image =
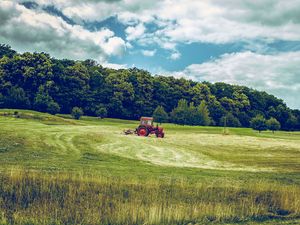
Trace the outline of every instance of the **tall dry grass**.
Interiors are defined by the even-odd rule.
[[[134,178],[130,179],[103,177],[96,177],[80,175],[57,174],[53,175],[31,172],[14,171],[0,175],[0,224],[177,224],[218,222],[236,222],[248,220],[263,220],[271,218],[295,218],[300,216],[300,187],[295,185],[283,185],[276,183],[257,182],[253,183],[236,183],[229,182],[217,183],[191,183],[185,180],[161,179],[142,181]]]

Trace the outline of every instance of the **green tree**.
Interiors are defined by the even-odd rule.
[[[270,106],[268,109],[267,113],[269,117],[275,117],[276,115],[276,111],[274,107],[275,106]]]
[[[51,114],[55,114],[59,112],[60,112],[60,107],[57,102],[55,102],[51,96],[49,94],[47,90],[45,90],[44,86],[40,85],[39,90],[37,93],[36,97],[34,98],[34,102],[33,106],[35,110],[43,112],[48,112]]]
[[[186,100],[184,99],[180,99],[178,102],[178,103],[177,107],[172,110],[171,114],[171,118],[173,122],[178,124],[183,125],[187,124],[188,118],[188,104]]]
[[[189,106],[187,114],[187,118],[186,123],[189,125],[199,125],[199,121],[201,116],[200,113],[200,112],[196,106],[195,107],[194,102],[191,102],[189,105]]]
[[[231,127],[241,127],[241,123],[240,123],[239,119],[232,115],[232,113],[227,113],[225,116],[221,117],[219,124],[221,126],[223,126],[226,121],[226,126]]]
[[[225,114],[225,110],[218,100],[216,98],[214,95],[210,95],[208,99],[207,104],[211,119],[215,121],[219,121],[221,117]]]
[[[88,98],[89,86],[88,82],[89,82],[90,77],[87,69],[81,62],[77,62],[73,65],[64,67],[60,73],[55,73],[56,79],[59,80],[60,86],[56,92],[56,96],[55,100],[60,103],[61,108],[62,112],[66,113],[70,112],[73,106],[78,105],[82,106],[84,108]]]
[[[262,115],[257,115],[257,116],[251,119],[250,123],[250,127],[254,129],[254,130],[258,130],[260,134],[260,132],[267,129],[266,120]]]
[[[165,112],[164,108],[161,106],[156,106],[158,107],[154,110],[153,115],[154,121],[155,121],[161,124],[162,123],[167,122],[168,118],[168,116],[167,112]]]
[[[251,117],[245,112],[240,112],[237,114],[237,118],[240,123],[240,126],[245,127],[249,127],[250,123],[250,121]]]
[[[81,119],[80,118],[83,114],[83,110],[81,108],[77,107],[73,107],[71,113],[72,117],[77,120]]]
[[[125,118],[130,118],[130,114],[131,108],[134,104],[135,97],[135,93],[133,84],[128,80],[129,76],[128,72],[124,71],[116,71],[118,72],[113,72],[111,73],[106,77],[105,81],[111,88],[113,92],[113,95],[110,101],[110,105],[109,110],[111,115],[115,117],[120,114],[123,114]],[[144,102],[140,101],[142,106],[144,106]],[[126,107],[123,106],[128,106]]]
[[[0,57],[1,59],[4,55],[5,56],[11,57],[16,54],[16,51],[11,49],[12,48],[8,45],[2,44],[0,44]]]
[[[57,104],[59,103],[57,103],[52,100],[52,101],[49,102],[47,106],[47,112],[48,112],[53,115],[54,115],[60,112],[60,106]]]
[[[97,109],[96,112],[96,116],[102,119],[103,118],[107,117],[108,111],[107,113],[107,109],[105,107],[101,107]]]
[[[282,126],[283,129],[288,129],[288,125],[287,122],[290,116],[290,113],[286,106],[287,105],[281,104],[276,107],[276,114],[275,118],[279,121]]]
[[[270,119],[266,121],[266,125],[269,130],[271,130],[274,134],[274,131],[279,130],[281,126],[279,121],[272,117],[271,119],[270,117]]]
[[[0,108],[2,108],[4,106],[5,100],[4,96],[0,93]]]
[[[235,107],[236,107],[240,110],[245,109],[249,109],[250,105],[250,102],[248,98],[245,94],[240,91],[234,91],[233,94],[233,98],[235,102]]]
[[[206,103],[203,99],[203,101],[201,101],[201,103],[197,108],[197,109],[199,113],[198,122],[199,120],[198,125],[208,126],[211,122],[211,119],[209,115],[209,111],[207,107]]]
[[[288,118],[285,124],[285,128],[286,130],[290,130],[291,131],[296,130],[297,124],[298,120],[297,122],[297,117],[290,113]]]
[[[4,99],[5,104],[4,102],[5,107],[10,108],[26,109],[30,107],[30,103],[29,99],[26,94],[23,88],[14,86],[8,90],[7,94]]]
[[[203,99],[204,101],[205,99],[206,102],[211,94],[210,89],[206,84],[200,83],[198,83],[190,89],[189,88],[189,92],[192,97],[192,101],[197,105],[199,105]]]
[[[232,99],[227,97],[222,97],[224,98],[219,99],[220,102],[223,107],[229,112],[235,112],[236,108],[237,108],[236,103],[236,101]]]

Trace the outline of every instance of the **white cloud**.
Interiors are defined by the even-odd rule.
[[[176,43],[174,42],[170,42],[167,40],[163,41],[159,40],[161,41],[159,44],[162,48],[170,50],[175,50],[176,48]]]
[[[67,16],[79,23],[86,21],[90,22],[95,21],[101,21],[111,16],[117,15],[126,23],[133,23],[136,21],[149,22],[153,20],[153,16],[148,13],[143,13],[155,6],[160,1],[156,0],[93,0],[84,0],[86,1],[78,0],[35,0],[38,4],[43,5],[53,5],[60,10]],[[21,2],[24,0],[16,0]]]
[[[102,63],[102,66],[107,68],[116,69],[116,70],[119,69],[124,69],[128,68],[128,65],[126,64],[117,64],[105,62],[106,63]]]
[[[48,14],[42,11],[36,11],[28,9],[21,5],[10,1],[0,1],[0,8],[1,21],[0,26],[0,41],[11,45],[19,50],[44,51],[48,52],[57,57],[62,58],[82,59],[91,58],[101,62],[111,55],[120,55],[125,49],[125,42],[121,38],[114,36],[114,32],[108,29],[103,29],[95,32],[91,32],[78,25],[71,25],[67,23],[62,19]]]
[[[170,57],[170,59],[175,60],[179,59],[181,56],[182,55],[178,52],[173,52]]]
[[[142,50],[142,54],[145,56],[151,57],[155,55],[156,51],[157,50]]]
[[[119,10],[121,11],[117,14],[119,21],[127,25],[134,25],[140,23],[149,23],[154,21],[155,20],[153,15],[151,15],[148,11],[147,13],[139,14],[134,12],[130,12],[122,10]]]
[[[300,51],[294,52],[281,53],[276,55],[263,55],[248,51],[239,53],[225,54],[221,58],[201,64],[193,64],[185,68],[185,70],[174,73],[177,77],[184,77],[198,81],[221,82],[248,86],[259,90],[263,90],[275,95],[286,100],[288,105],[293,108],[300,108],[300,103],[298,99],[298,96],[300,92]]]
[[[112,37],[108,39],[107,44],[103,46],[103,47],[105,51],[108,55],[116,55],[120,56],[124,53],[125,49],[125,45],[126,47],[124,40],[119,37]]]
[[[127,49],[132,49],[133,47],[131,43],[130,42],[126,42],[125,46],[126,46]]]
[[[36,0],[39,4],[46,5],[52,4],[59,9],[66,15],[80,24],[84,22],[101,21],[111,16],[116,16],[123,23],[129,26],[126,30],[127,40],[132,41],[137,40],[142,45],[157,44],[163,48],[176,50],[176,43],[181,42],[188,43],[193,42],[226,43],[244,40],[265,39],[271,40],[276,39],[283,40],[296,41],[300,39],[300,19],[299,14],[300,0],[271,0],[257,1],[249,0],[237,1],[209,0],[205,1],[185,0],[98,0],[100,1],[90,0],[83,1],[77,0]],[[144,24],[155,23],[158,29],[155,30],[146,30]],[[259,47],[264,48],[264,46],[256,46],[250,45],[247,47]]]
[[[131,26],[127,27],[127,29],[125,31],[127,35],[127,40],[131,41],[134,40],[138,39],[138,38],[142,37],[146,29],[144,25],[141,23],[135,26]]]
[[[108,17],[113,14],[113,9],[111,4],[108,4],[104,2],[92,3],[86,2],[88,3],[84,2],[79,4],[67,6],[63,8],[62,7],[62,12],[67,16],[71,18],[78,23],[81,23],[81,21],[100,21]],[[103,10],[98,10],[101,9]]]
[[[81,1],[79,0],[36,0],[39,4],[46,5],[52,4],[61,10],[66,15],[79,23],[85,21],[101,21],[111,16],[117,15],[120,21],[131,26],[141,23],[155,23],[161,28],[153,34],[158,37],[164,37],[174,41],[189,42],[194,41],[218,43],[223,43],[232,42],[241,39],[266,38],[288,40],[300,40],[300,19],[299,14],[300,0],[273,0],[255,1],[251,0],[235,1],[211,0],[204,1],[186,0],[101,0],[98,1],[92,0]]]
[[[295,20],[298,16],[295,13],[293,18],[272,24],[267,23],[265,18],[269,16],[266,10],[270,11],[274,10],[282,16],[274,16],[274,19],[280,20],[284,15],[289,13],[291,7],[284,7],[288,5],[298,8],[300,7],[300,1],[293,1],[292,3],[288,1],[273,1],[277,4],[270,4],[269,7],[265,6],[259,15],[260,19],[255,16],[260,5],[259,1],[252,1],[247,4],[240,4],[236,1],[194,1],[178,0],[174,6],[172,1],[165,1],[159,11],[155,12],[164,19],[176,21],[172,26],[168,26],[161,32],[166,36],[175,41],[186,42],[198,42],[227,43],[245,39],[266,38],[288,40],[299,40],[300,36],[300,28],[299,21]],[[165,10],[169,8],[173,10]],[[273,11],[271,14],[275,14]]]

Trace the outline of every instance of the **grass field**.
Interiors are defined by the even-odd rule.
[[[13,116],[14,110],[2,109],[0,113],[0,224],[208,224],[232,224],[236,223],[249,224],[300,224],[300,132],[266,132],[260,133],[244,128],[229,128],[229,135],[223,135],[223,127],[195,127],[163,124],[167,136],[163,139],[152,137],[124,136],[121,130],[129,128],[134,129],[139,122],[113,119],[101,119],[85,117],[78,121],[73,120],[67,115],[52,116],[48,114],[18,110],[20,119]]]

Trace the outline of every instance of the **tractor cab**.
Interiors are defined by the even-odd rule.
[[[153,126],[153,117],[141,117],[140,120],[140,125],[136,129],[136,133],[140,136],[147,136],[150,134],[155,134],[157,138],[158,137],[162,138],[164,137],[164,133],[163,128],[158,126],[159,125]]]
[[[153,117],[141,117],[140,120],[140,125],[149,126],[153,126]]]

